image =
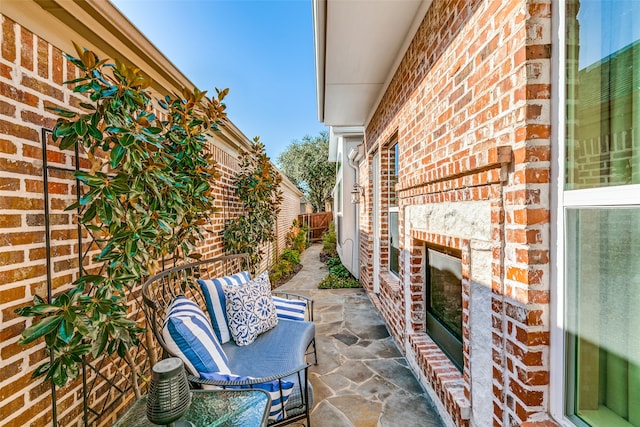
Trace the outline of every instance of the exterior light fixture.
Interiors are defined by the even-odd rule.
[[[189,421],[179,421],[175,423],[187,410],[191,403],[191,394],[183,362],[178,358],[169,358],[160,361],[153,366],[150,387],[147,399],[147,417],[152,423],[172,427],[181,427],[194,426]]]
[[[351,203],[354,204],[359,204],[362,197],[363,199],[364,195],[364,187],[363,187],[356,183],[354,183],[352,191],[350,192],[351,196]]]

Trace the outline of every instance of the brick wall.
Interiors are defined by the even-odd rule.
[[[398,291],[395,295],[385,290],[382,279],[378,305],[396,339],[450,417],[449,422],[465,426],[472,417],[488,416],[491,420],[476,418],[475,423],[510,426],[547,417],[549,400],[549,222],[551,1],[521,0],[472,1],[434,0],[365,131],[367,159],[361,163],[361,184],[368,186],[367,199],[372,200],[371,158],[376,151],[384,155],[385,146],[397,139],[399,144],[400,168],[398,191],[400,211],[401,255]],[[424,332],[424,276],[421,251],[427,243],[463,250],[463,333],[464,369],[460,374],[453,366],[443,367],[438,362],[442,354]],[[372,291],[372,204],[367,202],[367,212],[361,213],[361,257],[366,274],[360,275],[366,289]],[[488,392],[493,395],[493,402],[481,401],[472,392],[472,385],[479,387],[481,372],[470,369],[474,363],[490,373]],[[471,347],[479,328],[469,318],[479,319],[486,315],[489,334],[488,349]],[[472,289],[483,285],[488,291],[486,300],[473,306]],[[384,254],[386,234],[381,233],[381,267],[383,280],[388,263]],[[397,331],[398,318],[409,318],[404,333]],[[451,394],[451,380],[460,385],[461,394]],[[397,295],[410,295],[404,305],[396,302]]]
[[[49,426],[53,418],[51,391],[48,383],[30,378],[33,371],[47,356],[43,343],[38,341],[25,346],[19,345],[20,334],[32,321],[15,315],[13,310],[30,302],[35,294],[47,297],[47,273],[45,255],[44,179],[43,175],[42,128],[53,128],[56,117],[45,108],[55,106],[70,108],[78,107],[80,98],[61,83],[77,76],[76,68],[63,57],[60,50],[5,16],[0,15],[2,29],[0,67],[0,239],[0,364],[2,371],[0,382],[0,413],[4,415],[0,424],[11,426]],[[83,232],[83,248],[78,247],[78,232],[72,215],[63,211],[75,198],[75,181],[70,173],[50,168],[48,174],[52,258],[51,269],[51,286],[54,293],[67,288],[78,275],[78,252],[84,252],[90,243],[87,234]],[[219,147],[223,142],[216,140],[210,148],[221,174],[215,195],[220,212],[215,214],[213,231],[207,234],[200,251],[209,258],[221,254],[221,231],[225,220],[241,213],[233,193],[232,180],[238,165],[237,155],[230,154]],[[88,382],[92,385],[89,397],[92,407],[99,408],[103,403],[116,402],[106,415],[98,419],[93,415],[88,415],[92,425],[110,425],[127,407],[133,397],[131,391],[122,399],[92,372],[88,372]],[[82,425],[83,409],[81,379],[56,392],[57,418],[61,426]],[[74,169],[72,151],[61,152],[48,135],[47,140],[47,159],[49,166]],[[99,371],[124,387],[128,372],[121,362],[106,360]],[[290,222],[299,212],[299,200],[286,188],[282,222]],[[132,313],[142,322],[139,301],[131,301]],[[278,229],[279,241],[283,240],[288,228],[283,226]],[[141,351],[137,359],[144,368],[144,357]],[[90,260],[84,267],[91,270]],[[87,166],[82,158],[80,166]]]

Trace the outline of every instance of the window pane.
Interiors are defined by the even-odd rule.
[[[429,278],[429,293],[428,310],[460,340],[462,337],[462,290],[461,286],[462,274],[461,259],[428,248]]]
[[[565,313],[566,317],[568,382],[567,414],[571,417],[577,417],[592,426],[602,427],[617,426],[640,426],[640,207],[617,207],[613,208],[592,208],[566,209],[566,294]]]
[[[398,215],[398,211],[390,211],[389,214],[389,224],[390,246],[390,263],[389,267],[390,271],[397,275],[399,271],[399,236]]]
[[[640,183],[640,24],[640,2],[636,0],[567,0],[567,56],[566,60],[567,82],[566,124],[567,128],[566,173],[565,189],[590,188]]]
[[[388,153],[388,158],[387,171],[389,178],[387,185],[388,185],[388,195],[389,199],[388,202],[389,206],[398,206],[397,197],[395,187],[398,182],[398,145],[397,143],[389,148]]]

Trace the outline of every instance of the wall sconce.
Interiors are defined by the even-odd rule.
[[[364,187],[363,187],[356,183],[354,183],[352,191],[350,192],[351,196],[351,203],[354,204],[359,204],[361,200],[361,198],[364,198]]]

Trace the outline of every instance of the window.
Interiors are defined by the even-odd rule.
[[[564,258],[560,290],[563,307],[565,386],[564,415],[576,424],[596,427],[615,426],[640,426],[640,184],[640,55],[640,1],[567,0],[566,5],[566,31],[565,168],[559,218]]]
[[[397,276],[399,273],[399,261],[400,251],[399,244],[400,240],[398,218],[398,204],[395,186],[398,181],[398,174],[399,170],[398,163],[399,159],[398,152],[398,144],[396,143],[388,149],[388,161],[386,169],[388,173],[387,194],[388,205],[389,237],[389,270]]]
[[[427,332],[458,368],[462,371],[463,361],[462,338],[462,265],[459,251],[442,248],[438,250],[428,247],[427,250],[426,287],[427,294],[426,321]]]
[[[335,209],[335,219],[336,221],[335,226],[337,241],[337,245],[341,247],[342,241],[342,229],[343,207],[343,199],[342,192],[343,182],[342,177],[340,174],[336,184],[334,191],[335,197],[334,201]]]

